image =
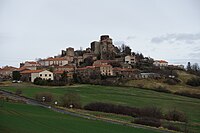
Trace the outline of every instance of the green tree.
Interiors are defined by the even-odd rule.
[[[80,96],[78,94],[74,93],[66,93],[68,94],[63,94],[65,95],[60,98],[61,102],[61,104],[63,107],[72,108],[81,108]]]
[[[196,72],[198,72],[200,69],[198,63],[194,63],[191,67],[192,70]]]
[[[20,80],[21,76],[19,71],[13,71],[12,74],[13,80]]]
[[[68,81],[68,71],[64,71],[61,75],[61,80],[65,82],[66,84]]]
[[[191,64],[192,63],[188,62],[187,67],[187,71],[190,71],[191,69]]]

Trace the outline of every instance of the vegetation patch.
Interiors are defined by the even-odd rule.
[[[174,121],[187,122],[187,120],[186,116],[183,112],[176,110],[178,109],[172,109],[174,110],[169,110],[165,116],[165,119]]]
[[[157,128],[161,126],[161,123],[159,119],[152,118],[148,117],[139,117],[141,118],[136,118],[133,122],[132,120],[133,123],[145,125],[150,126],[157,127]]]
[[[52,94],[49,92],[40,92],[36,94],[35,97],[36,100],[42,102],[52,102],[54,98]]]
[[[186,82],[187,85],[194,86],[195,87],[200,86],[200,78],[198,77],[196,78],[194,77],[190,79]]]
[[[65,93],[67,94],[63,94],[65,95],[60,97],[61,105],[61,106],[69,108],[81,108],[81,103],[80,96],[78,94],[74,93]]]

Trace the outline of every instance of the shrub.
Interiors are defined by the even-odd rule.
[[[111,104],[107,103],[102,103],[99,102],[95,103],[91,103],[84,106],[84,109],[93,111],[97,111],[109,113],[121,114],[136,117],[134,116],[138,116],[139,112],[139,109],[137,108],[125,106]]]
[[[35,99],[41,102],[52,102],[53,100],[53,95],[51,93],[47,92],[40,92],[35,95]]]
[[[175,78],[168,78],[163,82],[168,84],[171,85],[175,85],[181,82],[179,79]]]
[[[146,117],[142,117],[140,118],[136,118],[133,122],[133,123],[145,125],[150,126],[156,127],[160,127],[161,125],[161,123],[159,119],[152,118]]]
[[[174,125],[170,124],[168,125],[164,125],[163,127],[168,129],[170,130],[179,131],[183,131],[178,127]]]
[[[160,119],[163,118],[163,114],[162,113],[161,108],[155,107],[144,107],[146,108],[141,108],[139,112],[139,115],[143,117],[149,117],[156,118]]]
[[[42,85],[53,86],[65,86],[66,84],[66,82],[62,81],[58,81],[46,80],[39,77],[37,77],[36,79],[35,77],[34,84],[38,85]]]
[[[81,108],[80,96],[78,94],[72,93],[68,93],[66,94],[60,98],[61,102],[61,105],[64,107],[70,108],[72,105],[72,108]]]
[[[187,120],[186,115],[182,112],[179,111],[175,109],[171,110],[169,110],[165,116],[166,119],[169,120],[178,121],[182,122],[186,122]]]
[[[194,78],[194,77],[190,79],[185,83],[188,85],[196,87],[196,86],[200,86],[200,78],[198,77],[199,78]]]
[[[17,89],[15,92],[16,95],[21,95],[22,94],[22,90],[21,89]]]
[[[162,86],[159,86],[154,89],[153,90],[158,92],[171,93],[171,91],[169,91],[166,87]]]

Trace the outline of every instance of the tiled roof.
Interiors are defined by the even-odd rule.
[[[96,67],[94,66],[85,66],[87,67],[77,68],[77,70],[83,70],[90,69],[94,69]]]
[[[46,70],[26,70],[22,72],[21,73],[21,74],[25,74],[38,73]]]
[[[36,62],[32,61],[28,61],[24,63],[35,64],[39,64]]]
[[[169,63],[167,61],[161,60],[158,62],[163,63]]]
[[[44,61],[59,61],[66,60],[68,59],[62,58],[54,58],[51,57],[46,59],[42,60]]]
[[[111,65],[101,64],[95,64],[92,66],[99,67],[113,67]]]
[[[10,66],[6,66],[2,68],[1,71],[12,71],[18,68]]]
[[[75,67],[71,65],[68,65],[64,66],[56,66],[56,68],[73,68]]]
[[[52,73],[57,74],[63,74],[64,71],[55,71]]]
[[[30,70],[25,66],[21,67],[16,70],[19,71]]]
[[[157,60],[154,62],[165,63],[169,63],[167,61],[163,60]]]

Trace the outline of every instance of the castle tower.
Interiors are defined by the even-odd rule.
[[[66,56],[74,56],[74,48],[73,48],[70,47],[66,49]]]

